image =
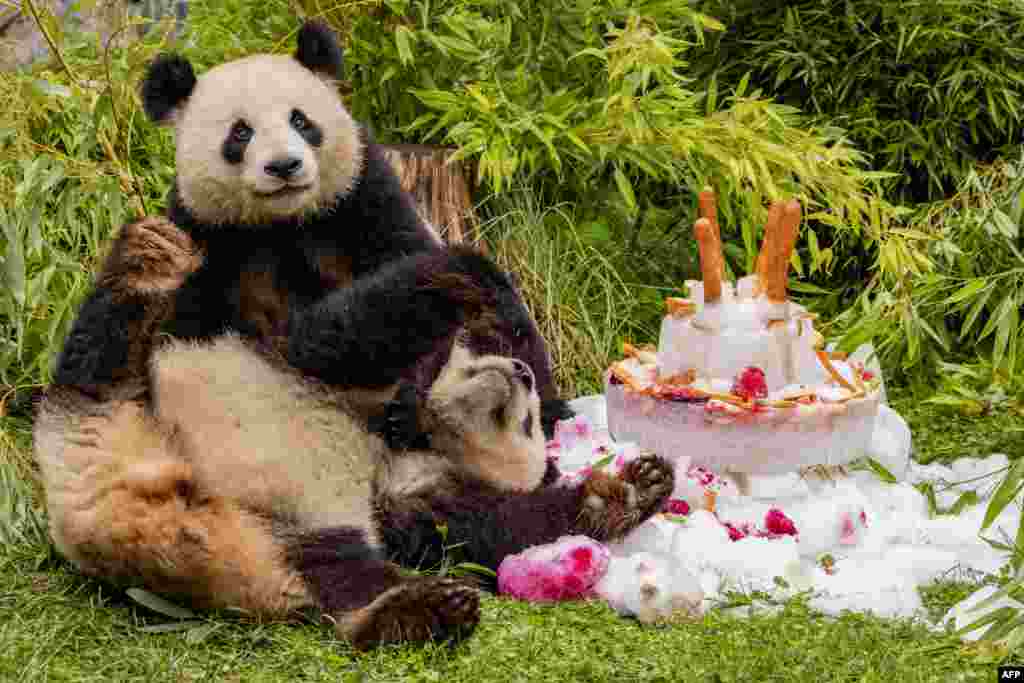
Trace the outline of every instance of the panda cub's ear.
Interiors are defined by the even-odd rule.
[[[325,23],[315,20],[309,20],[303,24],[297,35],[297,49],[294,56],[297,61],[315,73],[329,79],[338,79],[342,78],[343,58],[342,50],[333,32]]]
[[[186,58],[176,55],[165,54],[157,57],[150,65],[142,83],[141,92],[144,111],[151,120],[159,124],[167,124],[171,122],[173,115],[193,92],[197,81],[192,65]]]

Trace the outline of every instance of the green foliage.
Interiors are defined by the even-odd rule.
[[[7,550],[16,545],[31,545],[41,548],[49,549],[48,531],[45,524],[45,516],[37,504],[34,492],[15,467],[0,458],[0,557]]]
[[[752,86],[777,99],[847,129],[858,146],[875,157],[875,168],[896,173],[889,186],[896,197],[916,201],[940,198],[952,192],[977,161],[992,161],[999,150],[1021,141],[1021,101],[1024,94],[1024,5],[1014,0],[806,0],[791,3],[774,0],[708,0],[697,5],[727,23],[729,31],[710,37],[702,56],[694,60],[702,77],[716,76],[720,87],[749,79]]]
[[[485,210],[493,216],[483,224],[483,236],[498,263],[516,274],[528,305],[552,353],[556,379],[564,394],[570,396],[603,392],[603,372],[620,352],[623,340],[655,337],[665,292],[654,288],[631,286],[629,276],[637,270],[624,268],[630,260],[622,247],[605,250],[588,243],[585,233],[587,226],[580,225],[571,205],[548,202],[529,189],[518,188],[491,200]]]
[[[808,233],[796,265],[803,272],[828,271],[837,259],[832,245],[845,240],[876,245],[897,213],[873,191],[878,175],[865,171],[862,156],[845,141],[843,130],[830,126],[811,128],[795,109],[751,95],[742,84],[729,89],[693,88],[686,61],[708,32],[720,31],[721,24],[679,2],[628,3],[621,0],[500,2],[493,0],[390,0],[364,11],[324,12],[348,38],[347,65],[356,116],[372,122],[384,140],[453,144],[459,155],[478,162],[478,177],[495,194],[524,182],[576,207],[580,222],[594,226],[583,237],[601,250],[618,241],[653,260],[651,284],[678,283],[693,275],[691,230],[696,191],[709,184],[719,193],[730,266],[745,273],[751,267],[770,199],[795,195],[803,201],[815,234]],[[319,3],[303,2],[304,9],[313,12]]]
[[[999,374],[1010,378],[1020,372],[1024,358],[1024,322],[1019,314],[1024,303],[1024,260],[1020,230],[1024,209],[1024,155],[1013,162],[1001,162],[980,171],[970,171],[956,197],[944,202],[923,206],[901,233],[921,246],[922,268],[883,267],[887,252],[882,251],[883,268],[864,289],[856,305],[836,319],[846,335],[844,347],[852,347],[873,336],[879,353],[895,373],[915,372],[920,378],[934,377],[946,362],[988,363],[991,378]]]

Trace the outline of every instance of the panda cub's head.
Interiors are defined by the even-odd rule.
[[[540,419],[540,405],[533,373],[528,365],[516,359],[491,355],[478,356],[460,344],[456,344],[446,365],[424,396],[417,412],[418,429],[429,436],[431,453],[448,464],[500,489],[511,490],[532,490],[541,484],[548,469],[543,430]],[[411,481],[391,481],[390,486],[411,493],[421,485],[432,486],[432,477],[423,478],[420,471]],[[426,467],[432,475],[440,474],[434,467]]]
[[[351,191],[362,168],[362,144],[358,126],[344,106],[334,86],[342,67],[342,52],[329,28],[318,22],[306,22],[299,31],[297,52],[292,56],[260,54],[221,64],[196,77],[191,64],[182,56],[162,55],[152,62],[142,84],[143,105],[148,116],[157,123],[175,127],[177,184],[181,201],[198,220],[209,224],[255,224],[298,218],[329,206]]]

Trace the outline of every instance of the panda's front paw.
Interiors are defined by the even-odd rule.
[[[403,383],[392,400],[388,401],[381,414],[370,418],[370,431],[381,436],[390,451],[397,452],[408,450],[429,448],[429,434],[420,430],[419,417],[420,398],[415,385]]]
[[[199,268],[203,260],[202,253],[187,234],[166,218],[153,216],[129,223],[123,226],[112,247],[99,280],[100,284],[124,293],[155,294],[170,292],[180,287],[186,277]]]
[[[620,475],[623,480],[634,486],[637,494],[637,507],[648,517],[661,510],[665,503],[669,498],[674,488],[674,466],[663,457],[650,453],[646,453],[627,464]]]
[[[674,469],[670,463],[660,456],[646,454],[627,464],[620,476],[613,476],[600,471],[593,474],[582,484],[582,508],[579,521],[584,533],[599,541],[615,540],[624,536],[658,512],[669,497],[674,487]]]

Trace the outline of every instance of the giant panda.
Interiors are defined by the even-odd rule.
[[[286,615],[311,608],[334,620],[338,634],[361,650],[382,644],[465,636],[479,620],[479,595],[474,586],[434,575],[408,575],[385,556],[403,534],[411,538],[406,557],[431,540],[421,532],[433,509],[454,520],[453,528],[483,558],[579,532],[603,539],[621,536],[657,512],[673,488],[672,466],[657,456],[644,456],[616,477],[599,474],[574,487],[551,486],[535,378],[528,364],[512,357],[475,354],[466,336],[457,334],[440,375],[425,389],[404,381],[379,419],[363,420],[346,390],[298,371],[273,346],[230,330],[203,340],[161,339],[160,324],[173,313],[174,292],[203,265],[204,254],[185,233],[164,218],[147,218],[121,228],[90,297],[119,312],[115,326],[81,313],[57,363],[60,369],[91,329],[109,379],[48,386],[35,423],[35,451],[44,482],[51,535],[58,550],[83,572],[121,583],[135,583],[203,607],[237,607],[257,615]],[[471,270],[462,281],[435,277],[437,253],[412,258],[427,273],[421,286],[391,293],[400,300],[431,295],[465,303],[480,297],[476,282],[498,287],[500,273],[484,256],[455,248],[447,257]],[[372,320],[373,308],[349,311],[352,321]]]
[[[329,83],[340,69],[340,50],[325,27],[307,22],[292,57],[260,55],[219,65],[197,79],[188,61],[167,55],[154,61],[143,82],[143,103],[152,119],[176,127],[177,171],[166,220],[150,218],[123,227],[62,348],[36,424],[36,451],[44,477],[53,538],[60,551],[86,572],[188,597],[199,605],[233,605],[269,615],[311,606],[337,620],[339,633],[359,647],[465,633],[477,620],[477,592],[442,578],[408,578],[385,556],[404,558],[398,539],[407,518],[423,526],[423,483],[434,480],[437,507],[517,499],[523,522],[555,509],[543,501],[559,499],[563,523],[511,531],[494,528],[504,517],[482,520],[484,538],[510,534],[520,547],[547,540],[554,531],[592,530],[595,535],[623,532],[652,514],[671,488],[671,468],[650,457],[620,478],[597,478],[581,487],[552,492],[542,439],[566,407],[555,395],[545,346],[513,284],[491,261],[468,248],[444,248],[419,218],[376,145],[350,118]]]
[[[550,435],[556,420],[570,415],[566,402],[558,398],[547,348],[520,296],[512,288],[495,289],[494,315],[468,320],[459,319],[459,309],[410,297],[405,308],[388,293],[412,286],[410,270],[383,268],[410,255],[434,253],[441,272],[446,268],[441,241],[421,217],[368,128],[353,120],[334,87],[342,71],[342,52],[331,30],[316,20],[301,25],[294,55],[254,55],[217,65],[197,78],[190,62],[180,55],[161,55],[150,64],[140,91],[146,113],[156,124],[174,127],[177,172],[168,200],[168,215],[206,254],[205,264],[176,293],[173,315],[163,330],[180,339],[207,339],[229,328],[278,348],[295,368],[336,385],[366,387],[364,416],[393,395],[399,378],[427,387],[446,361],[450,338],[456,328],[465,330],[475,351],[513,356],[529,364],[537,379],[545,431]],[[347,321],[345,312],[357,297],[380,307],[371,320]],[[84,354],[79,365],[97,362]]]

